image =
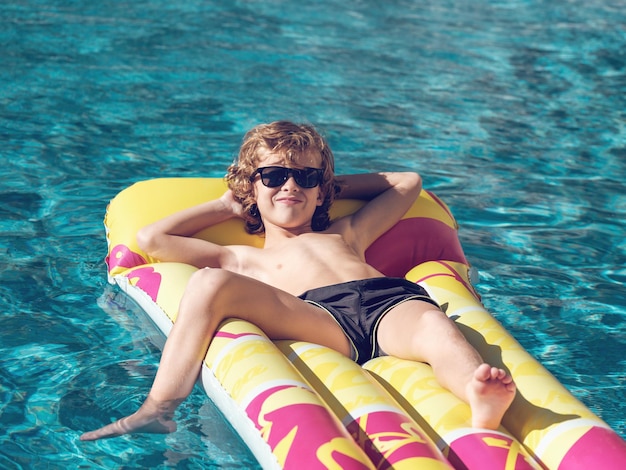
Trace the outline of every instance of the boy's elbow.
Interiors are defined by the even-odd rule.
[[[411,178],[413,185],[421,190],[422,186],[422,179],[420,174],[416,172],[410,172]]]
[[[422,179],[418,172],[404,172],[403,175],[403,183],[406,187],[407,191],[414,192],[416,196],[421,192],[422,186]]]

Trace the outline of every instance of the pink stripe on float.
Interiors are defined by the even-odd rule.
[[[283,470],[319,469],[338,468],[349,470],[361,470],[369,467],[363,463],[368,460],[363,452],[362,456],[365,461],[360,461],[345,452],[343,445],[347,442],[353,442],[346,431],[322,404],[311,403],[285,402],[272,397],[277,393],[284,392],[288,389],[297,387],[290,385],[282,385],[267,389],[254,398],[246,409],[248,415],[272,450],[279,453],[279,458],[284,459]],[[299,391],[306,393],[305,388]]]
[[[221,331],[218,330],[215,335],[215,337],[225,338],[230,339],[237,339],[242,337],[251,336],[261,336],[256,333],[249,332],[241,333],[233,333]]]
[[[527,461],[523,450],[520,444],[512,438],[501,433],[485,431],[474,431],[454,440],[450,445],[450,450],[447,457],[451,464],[456,468],[462,468],[468,470],[502,470],[506,469],[525,470],[534,470],[536,466]]]
[[[611,429],[597,426],[594,426],[579,439],[569,450],[561,462],[558,468],[560,470],[587,470],[592,469],[613,470],[621,470],[626,469],[626,442]]]

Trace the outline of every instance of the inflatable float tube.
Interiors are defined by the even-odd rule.
[[[255,325],[233,318],[222,323],[209,347],[198,382],[242,438],[263,468],[272,469],[450,469],[523,469],[534,468],[586,470],[593,465],[605,469],[626,469],[626,442],[564,388],[547,370],[528,354],[484,308],[469,280],[470,269],[458,239],[456,222],[444,203],[425,190],[397,225],[377,240],[366,252],[367,261],[389,276],[403,276],[423,286],[455,322],[488,362],[508,368],[519,390],[498,431],[470,428],[470,407],[437,384],[429,365],[388,357],[374,358],[361,367],[336,352],[314,344],[292,341],[271,342]],[[109,204],[105,219],[108,279],[135,300],[164,334],[169,335],[185,285],[196,268],[182,263],[161,263],[139,250],[135,234],[142,227],[178,210],[221,196],[227,187],[221,178],[163,178],[136,183],[118,194]],[[245,244],[262,247],[263,238],[246,234],[241,220],[230,220],[200,232],[195,236],[221,244]],[[355,211],[363,202],[339,199],[330,210],[333,218]]]

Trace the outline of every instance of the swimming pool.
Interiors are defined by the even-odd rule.
[[[3,137],[0,196],[0,319],[0,423],[6,431],[0,438],[0,466],[10,468],[39,466],[97,468],[125,467],[250,468],[254,459],[198,390],[178,412],[179,432],[168,436],[135,436],[87,444],[76,441],[82,431],[133,411],[144,398],[158,363],[160,337],[135,306],[107,283],[102,259],[106,251],[102,221],[107,200],[134,181],[161,176],[220,176],[235,154],[244,131],[256,123],[281,118],[314,122],[327,135],[338,159],[338,172],[413,169],[448,203],[458,219],[466,254],[481,273],[478,288],[488,309],[578,397],[625,438],[626,252],[625,231],[626,123],[626,15],[623,2],[542,1],[460,2],[370,1],[317,3],[141,0],[133,2],[106,1],[90,4],[67,0],[28,0],[2,4],[0,122]]]

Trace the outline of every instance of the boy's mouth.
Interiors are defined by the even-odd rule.
[[[301,202],[298,198],[292,197],[281,197],[276,199],[277,202],[289,205],[293,205]]]

